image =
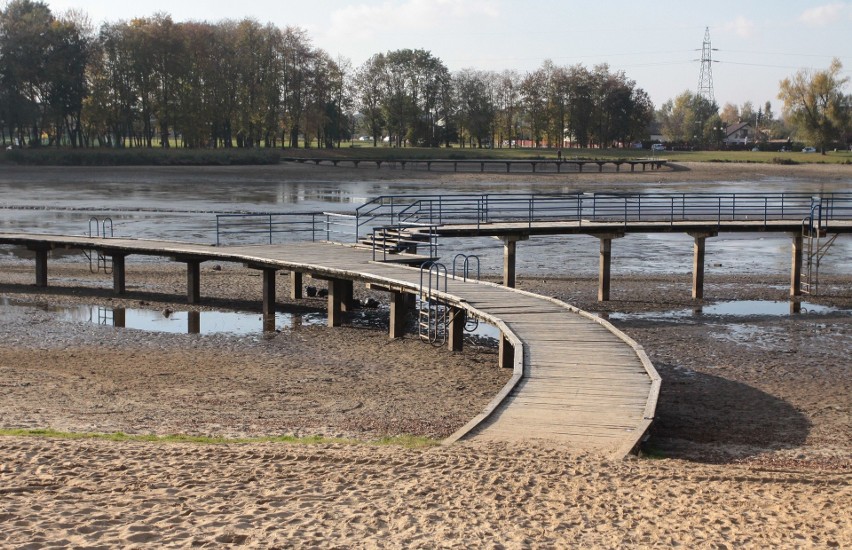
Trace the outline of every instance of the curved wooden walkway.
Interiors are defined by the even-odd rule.
[[[498,441],[539,439],[559,443],[572,449],[624,457],[638,444],[653,419],[661,380],[640,346],[605,321],[556,300],[490,283],[449,279],[445,299],[454,306],[496,325],[503,332],[502,356],[513,358],[503,364],[513,368],[513,377],[482,413],[446,440],[448,444],[464,437]],[[419,269],[371,261],[371,252],[347,246],[325,243],[222,247],[161,241],[0,233],[0,244],[22,245],[41,252],[43,285],[47,285],[46,249],[75,248],[97,250],[118,259],[133,254],[166,257],[196,265],[202,261],[230,261],[265,270],[287,270],[334,280],[363,282],[398,293],[418,294],[420,282]]]

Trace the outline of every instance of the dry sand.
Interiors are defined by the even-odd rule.
[[[850,372],[852,316],[840,313],[794,317],[750,317],[737,323],[698,316],[666,322],[637,319],[614,322],[644,346],[664,379],[656,423],[644,457],[612,462],[538,442],[520,447],[471,443],[423,449],[339,444],[301,445],[265,443],[213,445],[0,437],[0,546],[5,548],[80,547],[215,547],[231,545],[265,548],[601,547],[792,548],[852,547],[852,521],[847,507],[852,495],[852,387]],[[370,439],[401,432],[443,437],[475,414],[505,380],[493,349],[470,347],[456,355],[406,339],[390,343],[381,329],[304,327],[264,337],[168,335],[57,321],[49,311],[16,312],[0,309],[0,427],[50,427],[71,431],[245,435],[320,434]],[[74,259],[51,261],[51,289],[35,292],[32,264],[4,258],[0,263],[0,296],[20,301],[184,309],[185,273],[177,266],[158,262],[128,265],[128,299],[111,298],[109,277],[91,275]],[[690,308],[688,277],[632,277],[613,281],[613,302],[601,305],[594,301],[595,281],[588,279],[520,279],[520,286],[603,313]],[[258,311],[259,274],[226,263],[216,270],[204,263],[204,308]],[[707,299],[785,299],[785,281],[758,277],[707,278]],[[834,277],[819,302],[848,309],[852,304],[852,277]],[[321,309],[324,302],[307,300],[284,308]],[[279,296],[287,296],[286,281],[280,281]]]

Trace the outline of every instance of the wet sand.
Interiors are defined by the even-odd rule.
[[[842,312],[817,315],[614,320],[615,324],[644,346],[664,380],[655,425],[641,456],[616,463],[537,441],[520,447],[471,443],[422,449],[344,444],[301,445],[262,443],[217,445],[96,441],[4,436],[0,440],[0,547],[33,548],[55,545],[87,547],[215,547],[231,545],[265,548],[599,547],[822,548],[852,546],[852,521],[844,508],[852,495],[852,316]],[[0,310],[0,428],[52,428],[70,431],[226,435],[318,434],[367,440],[403,433],[442,438],[477,412],[509,375],[496,367],[496,350],[471,346],[456,354],[422,345],[413,336],[391,343],[382,329],[303,327],[263,336],[157,334],[56,320],[51,312]],[[51,288],[35,290],[31,262],[0,257],[0,297],[56,305],[86,304],[185,310],[185,271],[180,264],[128,261],[128,297],[112,298],[110,276],[90,274],[78,256],[50,261]],[[690,308],[689,276],[629,276],[614,278],[611,303],[595,302],[596,280],[589,278],[520,278],[519,286],[605,314]],[[202,308],[259,311],[260,274],[235,265],[203,263]],[[787,281],[780,277],[708,276],[705,302],[733,299],[787,300]],[[734,171],[770,176],[783,167],[740,165],[719,173],[704,166],[671,177],[670,182],[732,180]],[[834,275],[816,302],[848,310],[852,305],[852,277]],[[848,167],[807,166],[796,175],[843,189]],[[238,171],[183,171],[192,182],[206,176],[238,179]],[[324,299],[294,304],[282,299],[281,307],[308,312],[324,308]],[[280,277],[278,296],[288,296],[287,281]],[[384,298],[356,288],[356,296]],[[289,167],[271,167],[272,179]],[[315,177],[341,172],[323,168]]]

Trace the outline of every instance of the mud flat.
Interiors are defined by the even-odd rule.
[[[134,546],[371,547],[499,546],[504,547],[852,547],[852,525],[844,504],[852,498],[852,314],[852,277],[834,276],[816,302],[832,310],[820,314],[722,316],[669,314],[692,308],[688,276],[629,276],[614,283],[611,303],[596,303],[594,278],[521,278],[519,287],[559,298],[607,316],[645,347],[663,378],[657,422],[641,457],[614,463],[540,442],[519,446],[467,444],[413,449],[367,445],[211,444],[121,442],[2,436],[0,448],[0,546],[20,548],[57,544],[98,547]],[[244,436],[317,434],[367,440],[403,433],[442,438],[479,410],[509,376],[496,368],[496,350],[485,345],[454,354],[419,343],[414,337],[389,342],[382,328],[301,326],[262,336],[162,334],[61,320],[45,308],[0,306],[0,428],[51,428],[68,431]],[[31,263],[6,257],[0,260],[0,295],[8,302],[48,305],[96,304],[167,311],[185,310],[185,273],[181,265],[148,262],[128,267],[128,297],[112,298],[110,277],[91,275],[77,257],[51,260],[51,288],[35,291]],[[259,311],[260,276],[249,269],[203,264],[202,309]],[[723,300],[786,300],[785,280],[750,276],[708,277],[705,304]],[[323,299],[281,306],[310,312],[323,309]],[[281,280],[278,296],[287,296],[287,280]],[[659,311],[660,318],[634,315]]]

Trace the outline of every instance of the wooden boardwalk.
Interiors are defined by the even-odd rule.
[[[628,454],[642,438],[653,418],[661,380],[640,346],[605,321],[556,300],[490,283],[450,279],[443,297],[452,306],[496,325],[502,331],[501,362],[514,370],[510,381],[482,412],[445,442],[468,438],[497,441],[544,440],[562,444],[571,449],[620,456]],[[204,261],[230,261],[269,271],[282,270],[303,273],[332,280],[359,281],[397,293],[418,294],[420,283],[420,269],[371,261],[371,252],[347,246],[325,243],[221,247],[161,241],[0,233],[0,243],[26,246],[37,251],[37,279],[47,284],[46,250],[57,248],[78,248],[94,250],[117,259],[134,254],[166,257],[196,265],[195,279],[198,283],[197,263]]]
[[[515,172],[528,173],[546,172],[551,173],[561,173],[565,169],[583,172],[586,165],[597,166],[598,172],[603,172],[604,166],[612,165],[616,172],[620,172],[623,164],[628,166],[633,173],[639,165],[644,172],[648,167],[652,170],[659,170],[668,163],[668,159],[658,158],[609,159],[526,159],[392,159],[342,158],[305,157],[284,157],[283,162],[313,163],[319,165],[325,162],[337,167],[339,163],[350,164],[357,169],[361,163],[372,164],[378,169],[383,166],[395,168],[399,166],[404,170],[407,166],[412,169],[423,168],[430,172],[434,167],[437,171],[453,169],[453,172],[478,170],[481,174],[487,171],[504,171],[509,174],[516,168]]]

